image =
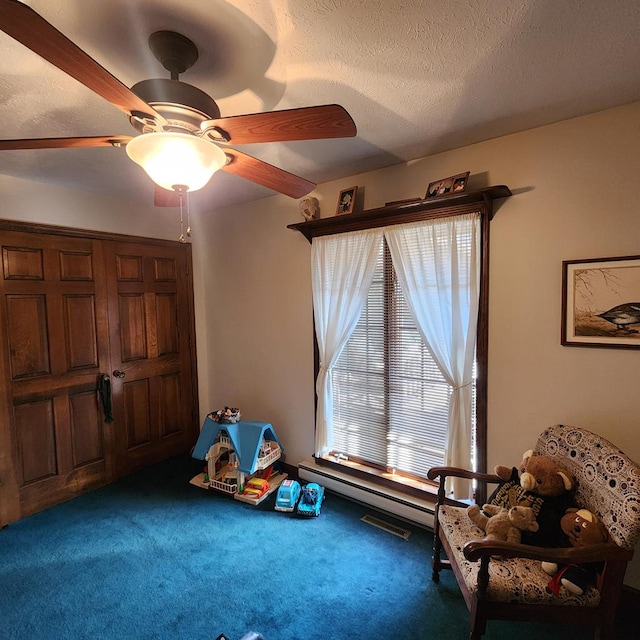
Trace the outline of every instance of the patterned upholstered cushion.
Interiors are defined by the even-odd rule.
[[[542,570],[540,561],[525,559],[492,559],[489,563],[489,583],[487,594],[488,600],[542,604],[597,606],[600,600],[600,593],[592,586],[581,596],[575,596],[561,588],[559,595],[553,595],[545,589],[551,577]],[[460,567],[466,584],[470,591],[475,591],[477,587],[477,575],[480,563],[467,561],[462,550],[465,543],[470,540],[484,538],[484,532],[471,522],[464,508],[441,505],[439,513],[439,521],[451,546],[455,559],[451,559]]]
[[[614,542],[625,549],[632,550],[640,539],[640,467],[612,444],[600,436],[580,428],[562,425],[556,425],[543,431],[538,439],[535,450],[538,454],[558,458],[558,462],[575,476],[577,483],[575,498],[579,505],[595,513],[602,519]]]

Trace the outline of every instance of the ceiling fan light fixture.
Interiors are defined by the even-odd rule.
[[[223,150],[211,142],[189,134],[173,132],[151,132],[134,137],[127,143],[126,152],[131,159],[142,167],[155,183],[166,190],[172,191],[178,186],[189,191],[195,191],[205,186],[214,174],[226,164],[226,156]]]

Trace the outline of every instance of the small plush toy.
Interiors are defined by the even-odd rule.
[[[517,506],[508,509],[489,504],[484,504],[481,512],[479,505],[471,505],[466,509],[470,519],[486,533],[486,539],[520,543],[522,531],[537,531],[538,527],[533,510],[529,507]]]
[[[220,410],[210,413],[208,417],[215,422],[223,424],[230,424],[235,423],[239,421],[241,417],[240,409],[232,407],[225,406],[224,409]]]
[[[319,202],[317,198],[308,196],[299,201],[299,210],[305,221],[309,221],[318,218],[320,209]]]
[[[604,525],[595,514],[585,509],[570,508],[561,519],[561,528],[566,537],[567,546],[580,547],[607,542],[609,535]],[[596,583],[598,575],[602,569],[602,563],[592,563],[561,565],[549,562],[541,562],[542,569],[548,574],[555,577],[548,584],[548,590],[557,595],[562,586],[575,595],[582,595],[589,586]]]
[[[500,477],[503,481],[489,498],[488,503],[507,508],[518,505],[531,507],[534,511],[539,528],[536,532],[525,532],[522,537],[523,543],[546,547],[562,546],[562,533],[560,529],[560,520],[568,508],[574,504],[573,495],[574,480],[569,473],[548,456],[537,455],[530,450],[524,453],[520,466],[511,468],[499,465],[494,468],[494,473]]]

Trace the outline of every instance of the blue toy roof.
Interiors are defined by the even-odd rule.
[[[207,417],[204,422],[198,439],[191,456],[197,459],[204,460],[209,449],[214,443],[219,432],[224,431],[229,437],[235,452],[238,458],[239,470],[245,473],[254,473],[256,468],[260,445],[264,439],[277,442],[282,450],[284,450],[275,433],[270,423],[241,421],[230,424],[218,423]]]

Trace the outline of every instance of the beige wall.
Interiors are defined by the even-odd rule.
[[[321,200],[322,216],[333,216],[339,189],[358,184],[367,209],[383,205],[387,201],[424,195],[428,181],[470,169],[470,188],[506,183],[515,194],[502,202],[492,223],[491,254],[489,378],[489,464],[516,464],[544,427],[557,422],[582,425],[604,435],[640,463],[638,371],[640,352],[629,350],[572,348],[560,346],[561,260],[640,254],[640,209],[631,183],[640,172],[640,103],[490,141],[405,164],[320,185],[314,194]],[[310,245],[302,235],[285,227],[301,220],[296,201],[279,196],[200,216],[194,222],[194,259],[201,414],[228,404],[240,407],[245,418],[272,422],[285,447],[287,463],[294,464],[312,455],[314,418],[312,308],[310,285]],[[125,203],[0,177],[0,216],[155,237],[176,238],[175,221],[170,211],[136,207]],[[627,575],[627,582],[640,589],[640,553]]]
[[[175,240],[179,237],[179,220],[174,209],[167,209],[141,205],[116,198],[101,196],[88,192],[78,191],[6,176],[0,175],[0,218],[43,223],[108,232]]]
[[[561,260],[640,254],[640,207],[629,183],[640,168],[640,103],[470,146],[410,163],[321,185],[316,192],[324,217],[333,215],[339,189],[356,184],[364,191],[364,206],[371,209],[391,200],[424,195],[429,180],[470,169],[470,187],[506,183],[515,195],[501,202],[491,228],[489,420],[489,465],[516,463],[544,426],[557,422],[585,425],[610,438],[636,460],[640,460],[638,372],[640,352],[630,350],[573,348],[560,346]],[[272,421],[287,446],[288,462],[295,463],[312,453],[313,408],[312,309],[310,286],[310,245],[302,235],[285,227],[300,220],[296,201],[276,197],[215,213],[205,235],[194,239],[199,254],[201,241],[208,256],[202,260],[206,275],[209,387],[203,394],[203,409],[236,403],[247,417]]]
[[[518,464],[522,452],[534,445],[538,432],[557,422],[585,426],[605,436],[640,462],[640,397],[638,377],[640,352],[629,350],[573,348],[560,346],[561,298],[561,264],[563,260],[640,254],[640,208],[632,181],[640,172],[640,104],[636,104],[498,139],[401,165],[319,186],[315,194],[320,199],[323,217],[333,215],[339,190],[357,184],[364,193],[364,208],[380,207],[387,201],[424,195],[428,181],[470,169],[470,187],[506,183],[515,194],[502,202],[492,223],[491,252],[489,372],[489,464]],[[278,197],[217,213],[206,240],[209,255],[202,265],[206,272],[209,387],[202,394],[203,409],[214,409],[230,403],[239,406],[247,418],[272,422],[285,445],[288,463],[295,464],[313,452],[312,308],[310,289],[310,246],[300,233],[285,229],[287,224],[301,221],[295,201]],[[626,580],[640,586],[640,558],[636,561]]]

